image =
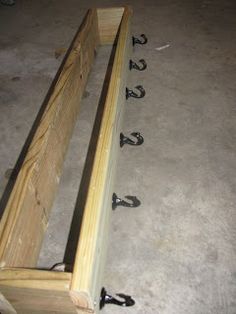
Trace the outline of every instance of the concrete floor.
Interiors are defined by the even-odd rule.
[[[144,72],[130,72],[129,87],[143,83],[147,93],[143,100],[130,99],[127,104],[123,131],[127,134],[133,131],[140,131],[145,139],[143,146],[137,147],[124,146],[120,152],[115,192],[120,196],[129,194],[138,196],[143,205],[136,209],[118,208],[112,215],[110,241],[104,285],[110,293],[122,292],[132,295],[137,303],[133,308],[121,308],[108,304],[101,313],[152,314],[236,314],[236,213],[235,208],[236,174],[236,112],[235,108],[236,52],[236,4],[234,0],[205,0],[200,1],[188,0],[128,0],[134,9],[133,34],[146,33],[150,42],[145,46],[135,48],[134,59],[145,58],[149,68]],[[71,1],[28,1],[19,0],[14,7],[0,7],[0,192],[2,193],[29,131],[50,84],[63,57],[55,58],[55,51],[68,46],[87,9],[92,6],[121,5],[122,1]],[[105,56],[109,56],[109,50],[105,48],[100,51],[87,88],[87,97],[83,100],[80,116],[66,161],[65,170],[47,235],[39,262],[40,266],[49,267],[63,259],[66,240],[86,153],[86,146],[92,126],[98,97],[106,67]],[[168,45],[163,51],[157,48]]]

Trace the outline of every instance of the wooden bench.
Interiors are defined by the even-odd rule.
[[[125,92],[132,42],[130,34],[130,24],[132,12],[128,6],[119,8],[97,9],[89,10],[69,49],[67,54],[41,109],[41,115],[31,141],[8,200],[0,224],[0,291],[4,298],[6,307],[10,304],[15,311],[20,314],[59,313],[96,313],[99,309],[99,304],[109,228],[114,177],[119,144],[123,110],[125,103]],[[83,217],[73,270],[69,272],[61,272],[37,269],[37,262],[53,202],[61,174],[63,162],[78,114],[80,103],[94,58],[99,45],[114,45],[115,54],[101,123]],[[1,314],[5,313],[2,305]]]

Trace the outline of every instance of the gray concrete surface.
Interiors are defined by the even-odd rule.
[[[235,246],[236,236],[235,221],[236,164],[235,160],[236,142],[235,80],[236,76],[236,3],[232,0],[221,1],[137,0],[125,2],[133,5],[134,14],[132,27],[134,34],[146,33],[149,39],[148,45],[134,49],[134,58],[145,58],[149,68],[144,72],[130,72],[129,86],[143,84],[147,92],[145,100],[128,100],[123,132],[140,131],[146,139],[142,147],[123,147],[119,158],[116,191],[119,196],[130,194],[138,195],[143,204],[137,209],[118,209],[113,213],[110,241],[104,285],[110,293],[122,292],[133,295],[137,305],[127,309],[108,305],[102,313],[151,314],[236,314],[236,253]],[[55,50],[68,46],[86,10],[91,6],[122,5],[121,1],[26,1],[20,1],[13,7],[0,7],[0,189],[2,193],[29,130],[62,58],[55,59]],[[98,56],[81,110],[80,120],[76,127],[70,151],[67,157],[65,171],[53,214],[57,219],[51,220],[48,245],[44,246],[40,261],[40,266],[49,267],[62,260],[73,207],[75,203],[86,150],[82,154],[80,149],[86,145],[91,128],[105,67],[104,58],[110,52],[103,49]],[[165,50],[155,49],[169,44]],[[61,213],[55,214],[55,208]]]

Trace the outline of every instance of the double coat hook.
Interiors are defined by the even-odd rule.
[[[117,197],[116,193],[113,193],[112,198],[112,209],[115,210],[117,206],[132,207],[134,208],[140,206],[141,202],[138,200],[136,196],[132,196],[128,195],[124,197],[130,201],[131,202],[128,202],[118,197]]]
[[[139,92],[139,94],[138,94],[132,90],[127,88],[126,89],[126,99],[127,99],[131,97],[138,98],[142,98],[144,97],[146,93],[145,90],[142,85],[139,85],[135,87]]]
[[[139,62],[141,65],[141,66],[137,64],[137,63],[132,60],[129,61],[129,68],[130,70],[135,69],[139,71],[143,71],[147,68],[147,64],[145,60],[144,59],[140,59]]]
[[[139,132],[134,132],[130,134],[137,139],[135,140],[137,141],[134,141],[128,137],[127,137],[122,133],[120,133],[120,147],[123,147],[125,143],[126,144],[134,146],[138,146],[143,144],[144,140],[144,139]]]
[[[136,303],[135,302],[132,298],[133,297],[120,293],[115,295],[122,299],[124,299],[124,301],[121,301],[108,294],[107,293],[104,287],[103,287],[101,291],[100,302],[100,309],[102,309],[105,305],[106,304],[114,304],[120,306],[127,307],[132,306]]]
[[[134,47],[137,43],[138,44],[143,45],[147,43],[147,41],[148,41],[146,36],[144,35],[146,34],[142,34],[139,36],[143,39],[139,39],[133,36],[132,39],[132,43]]]

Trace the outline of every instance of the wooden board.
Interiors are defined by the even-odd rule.
[[[119,139],[125,102],[125,91],[129,61],[131,50],[130,25],[132,10],[128,7],[105,9],[90,9],[86,18],[75,38],[47,99],[45,109],[18,176],[0,224],[0,290],[5,298],[5,306],[9,302],[19,314],[36,314],[43,313],[74,314],[97,313],[99,309],[100,292],[102,287],[102,277],[104,269],[109,230],[113,188],[119,144]],[[79,109],[79,105],[98,44],[114,44],[114,58],[96,150],[83,219],[73,272],[67,273],[29,269],[36,266],[37,259],[47,224],[54,196],[59,180],[65,154],[73,129]]]
[[[17,314],[15,310],[12,306],[6,299],[2,294],[1,292],[0,295],[0,308],[1,314]]]
[[[116,166],[116,161],[118,153],[122,118],[122,114],[125,104],[125,90],[127,79],[128,66],[131,49],[130,24],[132,11],[127,7],[124,12],[120,28],[113,67],[107,96],[105,106],[95,158],[83,219],[72,279],[71,290],[84,293],[91,297],[90,304],[91,308],[99,302],[99,297],[102,285],[101,277],[103,273],[109,227],[109,220],[112,209],[111,207],[112,203],[113,184]]]
[[[27,269],[20,269],[16,268],[14,269],[5,269],[0,271],[0,290],[3,295],[6,296],[8,301],[13,304],[14,308],[17,312],[19,314],[53,313],[53,311],[57,313],[73,314],[77,314],[76,308],[71,299],[69,291],[71,279],[71,274],[69,273]]]
[[[109,44],[113,44],[118,34],[119,27],[122,19],[123,14],[125,9],[124,7],[119,7],[121,8],[105,8],[97,9],[98,21],[98,26],[100,42],[103,45]]]
[[[8,202],[0,224],[0,267],[35,267],[38,257],[43,237],[48,224],[49,216],[56,189],[58,185],[61,173],[64,158],[77,116],[81,99],[94,57],[98,42],[98,38],[97,17],[96,10],[90,10],[75,39],[60,73],[54,85],[39,125],[34,136]]]

